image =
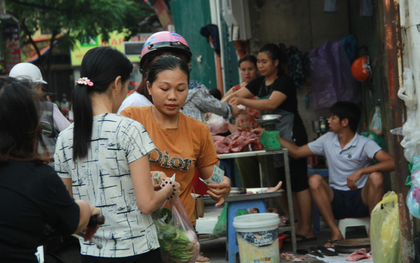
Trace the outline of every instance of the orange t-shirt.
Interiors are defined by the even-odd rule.
[[[189,217],[193,225],[195,225],[194,209],[195,205],[193,197],[191,196],[192,188],[192,180],[195,172],[195,168],[202,168],[216,164],[219,159],[214,146],[208,126],[201,122],[186,116],[182,113],[179,113],[179,123],[177,128],[166,128],[162,126],[154,119],[151,109],[152,106],[144,107],[128,107],[121,112],[121,115],[129,117],[141,123],[145,128],[149,134],[156,148],[151,153],[149,160],[151,170],[162,171],[170,178],[175,172],[177,182],[180,183],[180,198]]]

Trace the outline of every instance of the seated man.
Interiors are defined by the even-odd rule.
[[[330,109],[331,116],[328,122],[332,132],[327,133],[309,144],[299,147],[281,138],[281,145],[289,150],[289,155],[296,159],[317,155],[325,156],[328,162],[329,170],[329,184],[319,175],[315,174],[308,179],[313,199],[320,213],[332,231],[331,239],[325,243],[325,247],[334,247],[334,243],[344,238],[338,227],[335,220],[350,217],[362,217],[369,216],[374,207],[382,198],[385,192],[382,172],[389,172],[395,170],[394,158],[379,147],[377,143],[356,133],[361,114],[359,107],[354,103],[346,101],[341,101],[334,104]],[[373,160],[379,161],[372,165]]]

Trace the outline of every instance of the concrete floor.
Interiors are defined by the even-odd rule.
[[[211,263],[224,263],[228,262],[226,259],[226,240],[225,236],[212,235],[212,230],[223,208],[216,208],[212,205],[205,204],[205,217],[197,220],[197,230],[199,233],[200,239],[201,251],[206,257],[210,258]],[[300,252],[301,249],[303,254],[294,254],[295,258],[305,256],[304,250],[309,251],[311,247],[316,247],[324,244],[324,242],[330,239],[330,230],[321,220],[321,230],[319,235],[317,235],[317,240],[300,243],[298,243],[297,247]],[[309,257],[299,262],[349,262],[345,260],[351,253],[346,254],[340,254],[339,256],[319,258]],[[348,238],[359,238],[367,236],[364,229],[360,228],[353,229],[350,229],[347,233]],[[286,253],[293,254],[292,244],[288,243],[283,243],[280,253]],[[364,260],[360,260],[357,262],[372,262],[374,261],[365,259]],[[237,262],[241,262],[238,254],[237,256]],[[281,262],[292,262],[290,261],[282,260]]]
[[[227,263],[226,256],[226,238],[222,235],[213,235],[212,231],[224,206],[215,209],[214,204],[206,204],[205,209],[205,217],[198,219],[196,228],[199,233],[201,248],[201,252],[203,252],[204,256],[209,257],[212,263]],[[79,248],[76,239],[69,237],[68,242],[60,247],[54,248],[54,255],[46,255],[45,259],[45,263],[55,263],[59,262],[72,263],[76,263],[80,262]],[[330,231],[321,220],[321,230],[319,235],[317,235],[317,240],[303,243],[298,243],[298,249],[309,251],[311,247],[316,247],[323,244],[326,240],[330,239]],[[316,258],[312,257],[306,258],[300,262],[347,262],[346,259],[351,253],[332,257]],[[349,238],[365,237],[366,235],[365,230],[359,228],[346,232]],[[293,254],[292,245],[289,243],[283,243],[280,253],[286,253]],[[295,254],[294,257],[301,257],[306,254],[302,252],[304,254]],[[357,262],[373,262],[373,260],[361,260]],[[238,254],[237,256],[237,262],[241,262]],[[282,263],[292,261],[281,260]]]

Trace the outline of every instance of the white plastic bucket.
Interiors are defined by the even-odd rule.
[[[239,216],[234,218],[233,225],[235,228],[237,233],[237,237],[240,259],[241,263],[276,263],[280,262],[280,256],[278,236],[278,226],[280,222],[278,215],[273,213],[259,213],[255,214],[251,214]]]

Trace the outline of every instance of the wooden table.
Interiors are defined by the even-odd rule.
[[[286,186],[288,202],[290,218],[290,226],[293,252],[296,253],[297,246],[296,239],[296,232],[294,218],[293,204],[291,184],[290,177],[290,173],[288,152],[288,148],[284,148],[280,150],[267,150],[253,151],[233,153],[223,154],[219,154],[220,159],[226,159],[246,157],[261,156],[266,156],[271,155],[282,154],[284,159],[284,165],[286,182]],[[266,157],[266,166],[265,173],[262,173],[261,164],[260,165],[260,175],[261,187],[264,187],[263,183],[268,177],[267,173],[268,169],[268,161]],[[244,198],[242,194],[237,196],[234,196],[226,198],[226,202],[233,201],[239,198]],[[287,226],[281,229],[283,230],[287,230]]]

